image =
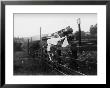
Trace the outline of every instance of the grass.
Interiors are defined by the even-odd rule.
[[[47,65],[43,59],[44,58],[35,58],[29,57],[27,53],[23,51],[18,51],[20,52],[15,52],[14,55],[14,75],[60,75],[52,69],[52,68]],[[67,61],[67,59],[63,57],[62,60],[66,62],[64,62],[65,64],[69,63],[69,66],[73,69],[81,72],[88,75],[96,75],[97,73],[97,52],[95,51],[90,51],[86,52],[81,53],[83,54],[78,54],[78,58],[79,59],[75,60],[71,58]],[[76,67],[78,66],[79,68]]]
[[[28,57],[28,55],[27,56],[26,53],[24,52],[17,52],[15,53],[14,62],[14,75],[56,75],[58,74],[54,71],[53,70],[53,69],[48,66],[42,59],[43,58],[32,58]],[[25,59],[22,55],[24,54],[25,57],[25,54],[27,57],[26,56]],[[20,55],[21,58],[19,58]]]

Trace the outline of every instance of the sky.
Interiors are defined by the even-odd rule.
[[[90,26],[93,25],[95,25],[97,22],[97,14],[93,13],[87,13],[89,14],[85,13],[87,14],[81,13],[78,14],[74,13],[60,13],[56,14],[58,13],[52,14],[45,13],[41,14],[39,13],[36,13],[32,14],[14,14],[14,37],[30,37],[35,36],[40,34],[40,28],[41,26],[42,34],[50,34],[58,31],[67,27],[67,26],[71,26],[69,27],[73,28],[73,33],[79,30],[78,29],[77,19],[80,18],[81,22],[81,30],[87,32],[90,30]]]

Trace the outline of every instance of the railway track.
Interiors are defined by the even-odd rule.
[[[50,61],[45,61],[45,62],[48,66],[52,68],[52,70],[56,70],[54,71],[58,72],[59,75],[86,75],[82,73],[74,70],[64,65],[60,64],[56,62]]]

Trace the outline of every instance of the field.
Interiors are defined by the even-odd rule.
[[[48,65],[45,61],[46,58],[48,62],[48,58],[47,57],[43,58],[45,57],[35,57],[33,58],[32,56],[28,55],[28,53],[27,52],[22,50],[23,51],[16,51],[14,54],[14,75],[60,75],[57,71],[53,70],[53,68]],[[92,48],[94,51],[90,51],[90,48],[89,49],[87,45],[86,49],[85,47],[78,48],[80,49],[80,51],[84,48],[85,50],[89,50],[89,51],[85,51],[79,52],[79,51],[77,52],[78,58],[76,59],[72,58],[71,55],[70,55],[66,54],[68,55],[57,56],[54,61],[60,64],[64,65],[69,68],[82,73],[86,75],[97,75],[97,52],[95,48],[95,50]],[[68,51],[69,48],[66,48],[68,49],[61,51],[63,52],[64,55],[67,50]]]
[[[55,75],[58,73],[53,72],[51,68],[44,62],[43,62],[42,58],[34,58],[34,59],[29,57],[21,58],[20,59],[17,55],[20,53],[25,53],[23,52],[17,52],[15,53],[16,57],[15,59],[14,57],[14,75],[48,75],[46,74],[51,75]]]

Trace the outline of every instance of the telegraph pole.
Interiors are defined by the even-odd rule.
[[[28,52],[28,56],[29,54],[29,38],[28,41],[28,46],[27,44]]]
[[[79,17],[77,20],[77,22],[79,30],[79,47],[81,44],[81,29],[80,24],[81,22]]]
[[[41,50],[41,56],[42,54],[42,41],[41,30],[41,26],[40,28],[40,38]]]
[[[41,34],[41,26],[40,29],[40,41],[42,41]]]

